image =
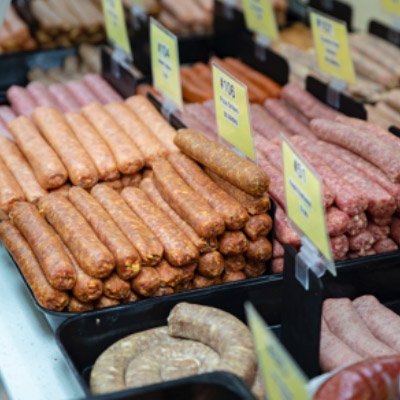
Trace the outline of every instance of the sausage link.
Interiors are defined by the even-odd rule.
[[[246,234],[251,240],[255,240],[260,237],[265,237],[271,231],[272,227],[272,218],[267,214],[256,215],[251,217],[246,223],[244,227],[244,230]]]
[[[121,181],[123,188],[128,187],[139,187],[140,183],[142,179],[142,175],[139,173],[135,173],[137,174],[129,175],[124,175],[121,177]]]
[[[160,280],[160,286],[162,287],[169,286],[173,288],[180,284],[184,279],[184,274],[182,268],[172,267],[166,260],[162,260],[155,268],[157,270]]]
[[[193,263],[183,267],[181,267],[181,270],[183,275],[182,279],[182,283],[185,282],[191,281],[193,278],[195,274],[196,268],[197,270],[198,265],[197,263]]]
[[[173,153],[169,155],[168,159],[175,169],[183,179],[193,190],[205,199],[214,210],[223,217],[226,227],[233,230],[241,229],[249,218],[246,209],[211,180],[205,173],[198,164],[182,153]]]
[[[79,112],[80,106],[76,100],[70,94],[67,88],[63,84],[57,83],[53,83],[55,84],[50,85],[48,89],[57,102],[58,106],[62,112]]]
[[[77,103],[82,107],[89,105],[93,103],[100,103],[100,99],[98,99],[95,95],[89,88],[85,86],[83,82],[75,80],[71,80],[66,82],[65,86]]]
[[[117,274],[114,273],[104,280],[104,294],[108,297],[112,299],[123,300],[121,299],[127,298],[130,294],[130,284],[120,278]]]
[[[367,229],[368,221],[366,214],[363,211],[361,214],[357,214],[351,217],[347,226],[347,234],[350,236],[355,236],[359,234]]]
[[[133,291],[131,290],[128,296],[122,300],[122,303],[126,304],[127,303],[136,302],[142,299],[141,298],[141,297]]]
[[[391,236],[399,246],[400,244],[400,218],[398,217],[393,217],[392,220],[391,224],[390,233]]]
[[[134,291],[145,297],[149,297],[153,295],[159,288],[161,283],[160,278],[156,269],[152,267],[142,267],[140,273],[133,279],[131,284]]]
[[[161,261],[163,254],[163,247],[157,238],[146,226],[129,207],[118,193],[104,184],[94,186],[91,193],[94,197],[108,213],[138,252],[142,260],[142,265],[156,265]]]
[[[160,286],[158,290],[154,293],[152,297],[159,297],[175,293],[175,291],[172,287],[166,286]]]
[[[349,239],[351,239],[352,238],[347,238],[346,235],[341,235],[336,237],[330,238],[331,247],[332,251],[332,255],[335,261],[338,260],[342,260],[345,256],[346,254],[349,250]]]
[[[58,110],[58,105],[56,100],[54,99],[52,95],[45,86],[41,83],[37,81],[33,81],[26,86],[27,90],[34,100],[37,106],[43,106],[52,107]]]
[[[261,261],[265,261],[269,260],[272,256],[272,246],[269,240],[264,237],[260,237],[254,241],[248,241],[248,248],[246,252],[246,257],[248,260]]]
[[[221,277],[220,276],[213,278],[208,278],[198,274],[195,274],[195,275],[191,283],[192,287],[192,289],[198,289],[202,288],[216,285],[222,283]]]
[[[263,276],[266,271],[267,266],[266,262],[262,261],[246,260],[246,262],[245,267],[243,271],[246,275],[249,278],[253,278]]]
[[[223,234],[219,240],[219,249],[222,254],[227,255],[237,255],[242,254],[246,252],[248,248],[248,241],[242,231],[228,231]]]
[[[64,184],[68,178],[68,174],[64,166],[54,151],[43,138],[32,123],[25,116],[20,116],[13,120],[8,126],[19,148],[31,165],[37,179],[41,186],[46,189],[52,189],[57,188]]]
[[[388,237],[390,233],[390,226],[379,226],[371,222],[369,222],[367,227],[368,231],[372,234],[373,237],[375,242],[377,242]]]
[[[191,290],[193,289],[192,284],[190,281],[188,281],[178,285],[175,289],[176,294],[177,293],[180,293],[186,291]]]
[[[238,281],[243,280],[247,278],[245,274],[241,271],[236,271],[238,272],[225,273],[223,274],[222,279],[222,283],[225,283]]]
[[[95,199],[83,189],[76,187],[69,189],[68,198],[76,208],[84,217],[90,225],[97,236],[110,251],[113,255],[116,263],[116,270],[120,278],[127,280],[132,278],[139,273],[141,261],[138,253],[114,222],[110,216]]]
[[[114,268],[114,259],[112,255],[104,245],[100,241],[84,218],[64,196],[58,193],[52,193],[42,197],[39,201],[39,210],[44,213],[47,220],[54,228],[84,271],[89,275],[95,278],[103,278],[109,275]]]
[[[244,255],[240,254],[241,255],[230,256],[226,256],[224,257],[225,263],[224,267],[225,269],[225,273],[230,274],[230,273],[242,271],[245,267],[245,260]]]
[[[18,183],[29,202],[36,202],[39,198],[47,193],[38,183],[34,174],[26,159],[15,144],[10,140],[6,138],[0,137],[0,157],[13,175]],[[4,183],[4,179],[0,179],[0,181]]]
[[[100,180],[111,181],[117,179],[119,176],[119,171],[111,151],[103,139],[88,121],[80,113],[65,113],[65,118],[69,125],[69,126],[74,133],[76,138],[81,144],[89,155],[96,168],[99,173]]]
[[[53,288],[48,281],[31,247],[16,227],[10,221],[4,221],[0,223],[0,238],[16,262],[39,304],[48,309],[56,311],[62,311],[67,305],[69,301],[69,297],[67,293]]]
[[[121,303],[119,300],[108,298],[108,297],[104,295],[94,302],[95,309],[100,309],[107,308],[119,305]]]
[[[355,236],[349,238],[349,249],[353,251],[363,251],[371,249],[374,243],[373,235],[368,231],[366,230]]]
[[[284,248],[282,244],[278,239],[274,238],[273,243],[273,258],[283,257],[284,255]]]
[[[7,98],[12,106],[13,109],[17,115],[22,115],[28,118],[30,118],[32,112],[33,112],[37,105],[35,101],[28,91],[24,88],[16,85],[12,85],[7,91]]]
[[[269,187],[269,178],[264,171],[255,164],[230,151],[217,143],[211,141],[200,133],[189,129],[180,129],[175,137],[174,142],[183,152],[235,186],[254,196],[261,196]]]
[[[282,273],[284,269],[284,258],[282,257],[277,257],[272,260],[272,264],[271,269],[272,269],[272,273]]]
[[[350,218],[348,215],[334,206],[330,206],[326,211],[326,217],[328,233],[331,236],[336,236],[344,234],[348,229]]]
[[[154,234],[159,240],[163,246],[165,256],[172,265],[177,267],[185,265],[195,261],[198,257],[198,253],[197,249],[194,245],[182,232],[163,212],[153,205],[153,204],[143,191],[139,189],[130,187],[126,188],[122,191],[122,197],[132,209]]]
[[[378,254],[394,251],[398,250],[398,246],[392,239],[388,238],[384,238],[376,242],[373,247],[373,250]]]
[[[199,236],[208,238],[222,234],[225,227],[223,219],[213,210],[203,198],[199,198],[193,190],[187,185],[173,168],[169,162],[165,160],[159,160],[153,164],[153,171],[156,185],[162,196],[173,209],[186,221],[190,224]]]
[[[98,104],[90,104],[82,109],[82,112],[87,119],[92,124],[109,147],[116,161],[119,171],[125,174],[133,174],[139,171],[143,168],[144,164],[143,156],[140,151],[131,139],[125,132],[121,130],[119,126],[102,106]]]
[[[25,196],[19,184],[1,158],[0,159],[0,209],[8,213],[13,203],[25,200]]]
[[[10,214],[11,219],[27,240],[39,261],[46,277],[51,285],[55,288],[61,290],[68,290],[74,287],[76,280],[76,274],[70,259],[64,250],[57,235],[40,215],[36,208],[32,204],[21,202],[13,204]]]
[[[106,104],[114,101],[119,101],[119,102],[123,101],[122,97],[98,74],[86,74],[83,80],[84,84],[99,98],[102,103]]]
[[[58,193],[62,195],[67,198],[68,198],[68,195],[70,188],[73,186],[69,183],[65,183],[65,184],[56,189],[53,189],[48,192],[53,193]]]
[[[199,262],[197,270],[198,274],[208,278],[215,278],[221,275],[224,270],[224,259],[222,255],[217,250],[212,252],[206,253],[200,256]]]
[[[68,312],[74,313],[78,313],[90,311],[94,310],[94,306],[93,302],[82,302],[77,299],[74,297],[72,297],[69,303],[67,308]]]

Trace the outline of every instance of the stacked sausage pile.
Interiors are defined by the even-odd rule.
[[[99,43],[105,40],[104,23],[104,18],[100,2],[96,0],[82,0],[78,2],[73,0],[33,0],[30,5],[33,16],[38,22],[39,28],[36,32],[36,37],[39,43],[42,48],[71,47],[84,42],[95,43]]]
[[[91,372],[90,383],[92,392],[96,395],[109,393],[135,387],[139,387],[213,371],[224,371],[232,373],[241,378],[252,390],[257,399],[264,399],[261,374],[257,373],[257,361],[251,333],[247,327],[239,320],[230,314],[215,308],[185,303],[179,303],[171,311],[168,318],[168,325],[132,334],[113,344],[98,357]]]
[[[324,105],[312,96],[292,83],[283,87],[282,100],[267,99],[263,107],[257,104],[251,104],[252,123],[255,134],[255,143],[259,164],[271,178],[270,194],[278,204],[276,219],[273,268],[273,272],[281,272],[283,265],[283,249],[281,245],[288,243],[298,249],[300,245],[300,238],[288,226],[285,215],[285,192],[283,180],[283,168],[280,144],[280,132],[284,133],[324,180],[323,194],[332,249],[335,260],[341,260],[397,250],[400,238],[398,211],[400,188],[398,177],[400,170],[398,156],[400,149],[400,140],[388,132],[364,121],[347,118]],[[216,140],[217,130],[213,102],[206,102],[202,104],[192,104],[185,106],[184,123],[202,132],[212,140]]]
[[[267,193],[269,179],[260,168],[190,130],[178,133],[166,122],[146,98],[134,95],[124,103],[116,102],[104,106],[94,103],[84,107],[81,113],[61,113],[50,107],[38,107],[31,115],[34,124],[25,116],[17,117],[7,125],[16,143],[6,138],[0,138],[0,202],[3,212],[8,213],[13,224],[6,221],[1,224],[1,238],[15,258],[39,302],[47,308],[62,310],[68,305],[69,311],[82,311],[98,307],[191,289],[260,276],[266,272],[266,261],[271,257],[272,247],[266,236],[272,228],[272,221],[266,212],[271,205]],[[204,171],[193,159],[208,167]],[[57,193],[46,194],[47,189]],[[65,184],[68,178],[73,185]]]
[[[30,33],[29,28],[25,22],[19,17],[12,5],[10,5],[7,11],[2,25],[0,31],[0,53],[7,52],[14,52],[24,50],[32,50],[36,49],[37,45],[36,41],[31,37]]]

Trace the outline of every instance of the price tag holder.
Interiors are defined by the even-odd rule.
[[[239,154],[246,157],[255,162],[256,162],[256,154],[254,148],[253,137],[249,109],[247,86],[243,84],[223,69],[217,63],[213,62],[212,66],[215,107],[219,137],[220,142],[229,144]]]
[[[179,54],[177,37],[160,24],[154,18],[150,18],[150,34],[151,58],[153,82],[153,86],[164,95],[166,106],[168,113],[172,112],[174,108],[183,109],[182,94],[180,79],[180,71]]]
[[[307,388],[307,378],[286,350],[280,343],[262,318],[251,303],[247,302],[245,308],[248,324],[252,332],[258,360],[261,367],[263,379],[265,386],[267,398],[273,400],[285,400],[289,399],[304,400],[312,400]]]
[[[302,247],[300,252],[296,261],[296,277],[303,285],[307,291],[309,286],[308,279],[308,268],[311,268],[317,276],[322,276],[327,268],[336,277],[336,270],[332,254],[329,237],[326,225],[325,210],[322,194],[322,183],[320,177],[314,170],[301,156],[295,149],[287,138],[282,133],[282,149],[284,169],[284,177],[286,197],[286,206],[287,214],[292,225],[295,230],[300,236],[302,240]]]
[[[276,20],[272,5],[270,0],[243,0],[243,7],[246,25],[248,29],[258,35],[257,41],[262,43],[267,47],[270,41],[278,40],[279,37]]]
[[[106,31],[108,39],[115,48],[116,57],[122,60],[125,59],[132,61],[133,57],[127,30],[123,6],[121,0],[102,0],[103,11],[105,18]]]

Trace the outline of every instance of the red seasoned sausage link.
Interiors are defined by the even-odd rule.
[[[158,274],[157,269],[152,267],[142,267],[140,272],[132,281],[132,290],[141,295],[145,297],[150,297],[159,289],[160,285],[160,278]]]
[[[104,293],[108,298],[120,300],[127,298],[130,294],[130,284],[120,278],[117,274],[114,273],[104,280]]]
[[[217,251],[213,251],[200,256],[199,263],[197,270],[197,273],[205,277],[210,278],[215,278],[221,275],[224,270],[224,259],[222,255]]]
[[[244,230],[246,234],[251,240],[255,240],[260,237],[265,237],[271,231],[272,227],[272,221],[271,217],[267,214],[256,215],[251,217],[246,223],[244,227]]]
[[[174,288],[184,280],[184,271],[180,268],[172,267],[166,260],[162,260],[155,268],[158,273],[160,281],[160,286],[162,287],[169,286]]]
[[[248,242],[248,248],[246,252],[246,257],[248,260],[261,261],[265,261],[269,260],[272,256],[272,246],[269,240],[263,237]]]
[[[246,252],[248,248],[248,241],[242,231],[228,231],[223,234],[219,240],[219,249],[222,254],[227,255],[237,255],[242,254]]]
[[[224,257],[225,263],[224,267],[226,273],[230,274],[230,273],[242,271],[245,267],[245,260],[244,255],[240,254],[241,255],[230,256],[226,256]]]
[[[24,194],[18,182],[4,163],[0,157],[0,210],[8,212],[14,202],[26,200]]]

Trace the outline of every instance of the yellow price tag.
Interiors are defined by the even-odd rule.
[[[277,25],[275,16],[272,5],[270,0],[243,0],[243,7],[246,24],[249,30],[262,35],[267,36],[271,40],[277,40],[279,36],[278,35]]]
[[[334,77],[349,83],[355,83],[355,76],[353,64],[350,53],[347,34],[347,27],[344,22],[334,19],[313,11],[310,16],[315,48],[316,50],[320,69],[324,72]]]
[[[150,29],[151,58],[153,82],[154,87],[170,100],[181,110],[183,109],[182,100],[182,93],[180,81],[180,69],[178,45],[176,36],[174,35],[160,24],[153,18],[151,18]]]
[[[133,59],[128,35],[126,25],[124,11],[123,6],[121,0],[102,0],[102,3],[105,20],[106,30],[107,36],[110,42],[122,50],[131,61]]]
[[[255,309],[251,303],[246,303],[245,307],[246,311],[247,320],[253,335],[254,343],[266,390],[266,398],[273,400],[310,400],[311,398],[307,390],[307,378],[286,350],[281,344]]]
[[[325,209],[322,197],[322,185],[319,177],[286,140],[282,140],[282,146],[284,169],[284,177],[286,196],[287,215],[290,219],[308,238],[322,254],[328,262],[328,269],[336,276],[336,271],[334,266],[329,237],[327,232],[325,214]]]
[[[400,0],[380,0],[382,1],[382,5],[385,10],[392,13],[400,14]]]
[[[253,161],[257,161],[254,149],[253,139],[250,119],[247,87],[221,68],[219,65],[213,62],[212,68],[213,76],[213,85],[216,114],[219,136]]]

